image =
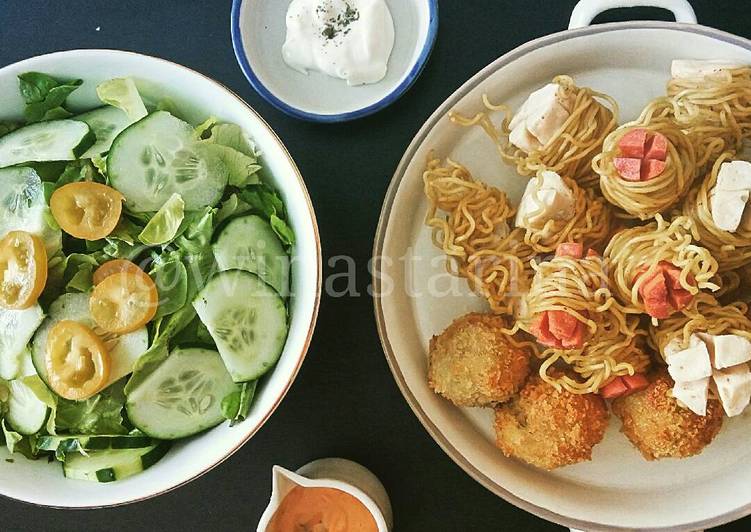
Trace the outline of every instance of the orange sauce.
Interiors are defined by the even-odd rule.
[[[378,532],[377,525],[372,515],[362,502],[353,496],[340,490],[332,488],[305,488],[297,486],[286,495],[281,504],[274,514],[267,528],[267,532]]]

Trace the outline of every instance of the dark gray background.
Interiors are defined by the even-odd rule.
[[[37,508],[0,498],[0,530],[154,530],[254,530],[270,493],[270,469],[274,463],[294,468],[318,457],[342,456],[364,463],[382,479],[392,498],[398,531],[556,530],[560,529],[501,500],[472,480],[441,451],[417,421],[396,387],[382,353],[373,318],[372,303],[366,291],[369,280],[367,265],[381,204],[390,179],[405,148],[428,115],[470,76],[500,55],[529,40],[565,28],[575,0],[440,0],[440,35],[426,71],[411,90],[391,108],[355,123],[326,126],[299,122],[273,109],[254,93],[237,66],[230,41],[229,0],[112,0],[108,1],[36,0],[0,0],[0,66],[52,51],[76,48],[118,48],[159,56],[191,67],[228,85],[266,118],[288,147],[304,175],[317,212],[324,249],[324,274],[333,272],[326,258],[346,253],[356,259],[359,297],[323,298],[317,330],[308,357],[292,389],[278,411],[251,441],[218,468],[175,492],[138,504],[109,510],[72,512]],[[751,38],[748,0],[693,0],[699,22]],[[643,9],[609,13],[601,21],[624,20],[633,17],[667,19],[665,12]],[[750,518],[725,529],[751,527]]]

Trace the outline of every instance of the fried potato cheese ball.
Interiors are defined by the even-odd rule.
[[[506,325],[502,318],[488,314],[470,313],[457,319],[439,335],[431,339],[429,349],[428,383],[432,390],[458,406],[494,406],[508,400],[519,391],[529,374],[529,362],[530,354],[527,349],[513,343],[503,331]]]
[[[593,394],[577,395],[564,390],[559,391],[536,375],[529,380],[516,398],[496,409],[495,420],[496,444],[507,457],[513,457],[540,468],[548,470],[590,460],[593,447],[602,440],[608,423],[608,411],[605,403],[600,396]]]
[[[664,458],[686,458],[700,453],[714,438],[721,429],[723,417],[722,407],[717,400],[708,401],[706,416],[699,416],[687,409],[681,407],[671,393],[674,382],[665,370],[652,375],[648,387],[634,394],[617,399],[612,404],[613,413],[622,421],[622,431],[647,460],[654,460]]]

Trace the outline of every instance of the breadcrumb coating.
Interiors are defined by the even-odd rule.
[[[522,346],[512,341],[503,330],[506,325],[502,317],[489,314],[471,313],[456,319],[445,331],[431,339],[429,349],[428,384],[433,391],[459,406],[494,406],[508,400],[520,390],[530,372],[529,361],[532,354]]]
[[[534,466],[548,470],[590,460],[593,447],[603,439],[608,423],[609,414],[605,403],[598,394],[573,394],[565,390],[559,391],[536,376],[531,378],[514,400],[496,409],[495,422],[496,444],[506,456],[516,458]]]
[[[631,395],[617,399],[612,404],[613,413],[622,420],[622,431],[648,461],[664,458],[685,458],[701,453],[706,446],[711,443],[722,427],[723,413],[720,403],[714,399],[708,402],[706,416],[700,416],[680,406],[672,395],[673,379],[663,370],[651,375],[650,384],[647,388]]]

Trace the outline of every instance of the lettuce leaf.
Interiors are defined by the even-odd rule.
[[[259,156],[254,143],[241,127],[235,124],[223,123],[214,125],[211,129],[207,142],[225,146],[234,149],[247,156],[257,160]]]
[[[17,432],[8,429],[5,422],[4,418],[1,423],[2,426],[2,430],[6,446],[10,454],[14,453],[16,449],[16,445],[23,440],[23,436]]]
[[[124,425],[122,411],[125,401],[125,396],[123,392],[125,382],[121,380],[107,388],[98,394],[84,401],[71,401],[62,398],[58,400],[57,411],[55,417],[55,425],[58,430],[66,430],[72,433],[87,434],[127,434],[128,430]]]
[[[28,123],[65,118],[72,116],[71,112],[64,108],[65,99],[84,82],[79,79],[66,82],[61,82],[45,74],[34,72],[27,72],[18,76],[20,91],[26,102],[24,113]]]
[[[163,245],[172,241],[176,236],[185,216],[184,202],[180,194],[174,193],[154,215],[138,236],[139,241],[148,245]]]
[[[295,238],[294,233],[285,220],[286,216],[283,202],[278,193],[266,184],[250,185],[239,193],[239,197],[250,206],[251,210],[267,219],[275,232],[280,239],[285,245],[290,246],[295,243]]]
[[[156,263],[150,274],[154,281],[158,291],[159,297],[159,304],[155,318],[158,318],[172,314],[182,308],[187,303],[188,289],[187,270],[182,262],[178,258]]]
[[[103,82],[98,85],[96,89],[97,95],[103,103],[119,108],[126,113],[131,121],[135,122],[146,116],[148,113],[135,85],[131,78],[115,78]]]
[[[250,410],[255,393],[257,381],[243,382],[237,390],[232,392],[223,398],[221,405],[221,410],[224,417],[230,421],[230,426],[233,426],[245,420]]]
[[[233,148],[217,144],[208,144],[208,148],[216,153],[216,154],[224,163],[228,172],[228,185],[241,188],[251,184],[257,184],[261,181],[258,173],[262,167],[258,165],[255,157],[249,156]]]

